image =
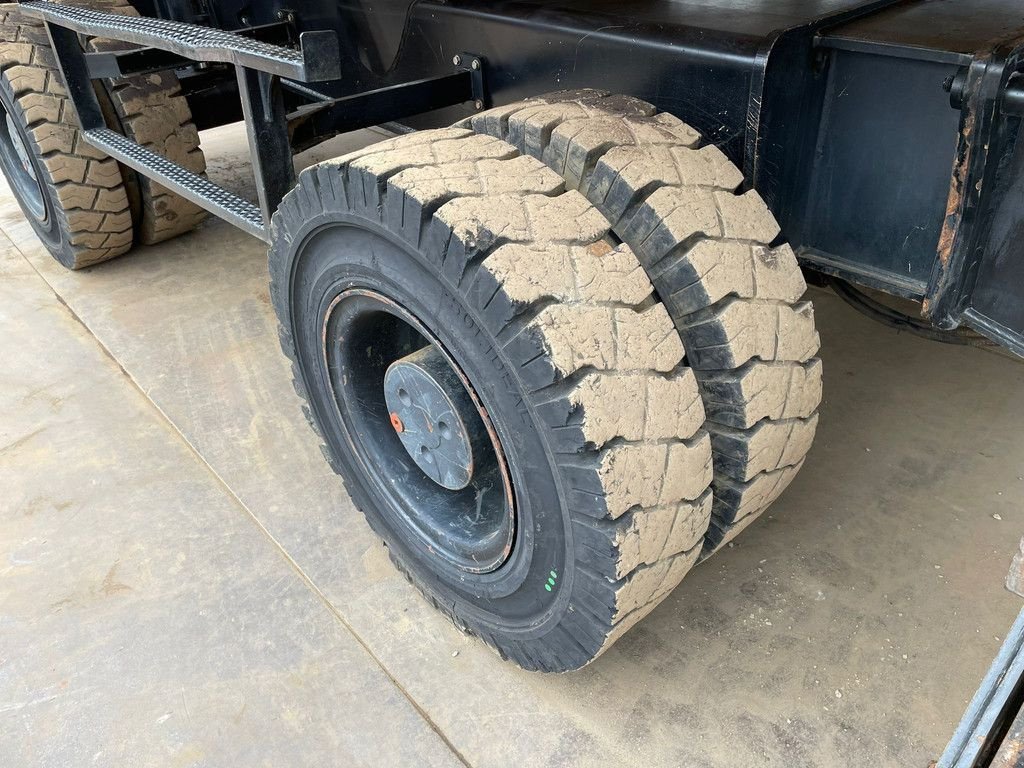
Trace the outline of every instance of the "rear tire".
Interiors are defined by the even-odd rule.
[[[811,303],[800,299],[807,288],[791,247],[776,243],[780,228],[756,191],[739,192],[742,174],[717,147],[705,143],[692,127],[638,99],[586,90],[550,94],[475,115],[459,125],[509,142],[523,153],[541,160],[590,201],[605,217],[616,236],[633,249],[678,329],[699,382],[714,452],[714,511],[705,542],[705,555],[715,550],[749,524],[787,487],[801,466],[813,439],[821,393],[821,363],[815,356],[819,345]]]
[[[0,105],[6,115],[0,115],[0,161],[11,188],[34,231],[57,261],[69,269],[79,269],[119,256],[132,248],[133,230],[129,203],[117,162],[80,140],[78,121],[55,63],[44,26],[20,16],[15,9],[0,11]]]
[[[324,452],[401,570],[453,622],[527,669],[564,672],[590,662],[666,596],[697,561],[710,515],[711,448],[694,375],[680,364],[684,351],[667,313],[628,246],[610,244],[606,221],[586,200],[535,159],[518,155],[507,143],[457,128],[403,136],[304,171],[274,216],[270,264],[272,293],[283,349],[293,363],[296,391],[307,401],[309,419],[325,442]],[[440,491],[410,462],[394,432],[405,426],[381,404],[380,381],[391,362],[425,341],[439,348],[468,383],[491,427],[496,455],[504,458],[513,491],[507,500],[515,535],[499,563],[482,572],[452,564],[445,535],[425,543],[416,521],[457,508],[459,491]],[[484,491],[479,491],[475,516],[482,517]]]

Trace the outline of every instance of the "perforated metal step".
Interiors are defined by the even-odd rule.
[[[32,0],[20,3],[20,10],[26,14],[84,34],[125,41],[172,52],[195,61],[225,62],[275,74],[302,82],[326,81],[340,77],[340,56],[337,35],[331,31],[304,32],[300,37],[301,50],[272,45],[231,32],[203,26],[159,19],[108,14],[48,0]]]
[[[268,235],[261,212],[257,206],[246,200],[125,138],[112,130],[102,128],[83,131],[82,135],[87,142],[126,165],[142,173],[214,214],[225,219],[254,236],[266,240]]]

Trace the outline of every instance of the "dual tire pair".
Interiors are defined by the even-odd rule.
[[[801,299],[805,286],[791,249],[777,242],[778,227],[756,193],[738,191],[742,176],[714,146],[704,146],[690,127],[638,100],[587,91],[554,95],[484,113],[457,127],[400,137],[306,170],[274,218],[270,266],[281,340],[325,453],[403,573],[458,625],[525,668],[546,671],[574,670],[594,659],[669,594],[691,568],[757,517],[794,477],[813,438],[821,379],[811,307]],[[488,439],[474,484],[452,491],[432,481],[393,425],[384,390],[388,369],[425,348],[445,360],[479,410],[475,425]]]

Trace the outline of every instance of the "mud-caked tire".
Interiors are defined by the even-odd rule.
[[[128,198],[117,163],[81,140],[77,118],[56,65],[44,26],[19,14],[12,5],[0,6],[0,108],[0,163],[27,220],[55,259],[69,269],[79,269],[127,253],[133,243],[133,226]]]
[[[661,601],[694,565],[701,551],[711,511],[711,447],[695,377],[682,363],[685,352],[666,310],[629,246],[612,242],[604,216],[540,161],[520,155],[507,142],[461,129],[444,129],[402,136],[306,170],[274,216],[270,263],[272,299],[280,321],[281,346],[293,365],[295,384],[329,460],[402,571],[453,622],[527,669],[562,672],[587,664]],[[409,348],[386,340],[404,322],[404,331],[434,344],[469,385],[510,481],[514,534],[488,570],[460,567],[444,553],[448,539],[425,542],[408,521],[422,498],[444,499],[403,453],[395,431],[406,428],[377,395],[389,361]],[[378,314],[358,322],[366,307]]]
[[[524,154],[538,158],[602,212],[613,233],[634,251],[678,329],[699,384],[714,452],[713,515],[703,546],[708,555],[755,519],[785,489],[800,468],[813,439],[821,393],[821,363],[815,356],[819,345],[810,302],[802,300],[806,286],[792,248],[778,240],[781,229],[756,191],[742,191],[743,174],[724,154],[682,121],[638,99],[587,90],[551,94],[483,112],[458,124],[481,134],[504,139]]]
[[[205,175],[206,163],[190,108],[174,72],[168,70],[114,80],[101,81],[96,91],[109,127],[149,150],[197,175]],[[125,166],[120,166],[130,204],[137,243],[147,245],[162,242],[192,230],[208,217],[205,210],[149,178]],[[137,16],[139,12],[126,0],[74,0],[74,4],[108,13]],[[134,48],[134,44],[93,37],[85,42],[90,51],[114,51]]]

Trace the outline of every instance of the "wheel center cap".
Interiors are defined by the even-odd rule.
[[[474,466],[474,451],[486,438],[480,418],[470,397],[458,375],[438,348],[430,345],[392,363],[384,375],[384,392],[391,425],[406,451],[420,469],[437,484],[449,490],[459,490],[466,487],[472,479]]]

